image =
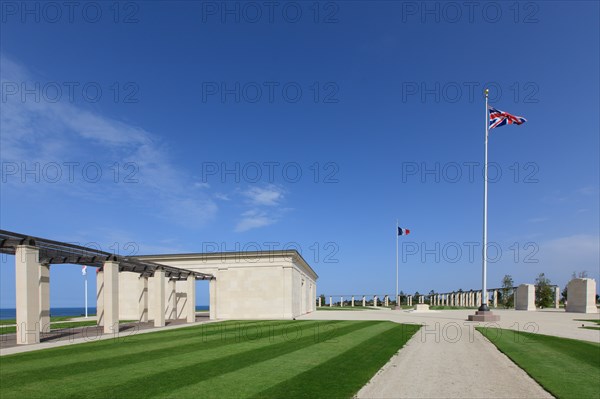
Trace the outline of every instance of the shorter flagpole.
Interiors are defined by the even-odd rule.
[[[399,236],[398,232],[399,226],[398,219],[397,221],[395,233],[396,235],[396,301],[399,302],[399,301],[398,297],[399,293],[399,271],[398,254],[399,250],[398,249]],[[397,302],[397,307],[401,305]]]
[[[85,312],[85,318],[88,318],[88,294],[87,275],[87,269],[84,276],[84,294]]]

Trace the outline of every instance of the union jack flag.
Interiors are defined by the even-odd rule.
[[[509,124],[514,124],[519,125],[527,121],[526,119],[520,116],[515,116],[506,112],[496,109],[488,105],[489,113],[489,129],[491,129]]]

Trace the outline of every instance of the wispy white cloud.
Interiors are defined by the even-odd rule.
[[[528,219],[528,222],[531,223],[540,223],[548,221],[550,219],[547,217],[535,217],[537,218],[532,218]]]
[[[222,193],[215,193],[214,196],[217,199],[224,201],[229,201],[232,199],[229,196],[229,195]]]
[[[246,197],[251,205],[258,206],[276,206],[280,204],[284,197],[284,193],[282,188],[274,185],[269,185],[265,187],[252,187],[247,190],[243,193]]]
[[[171,222],[191,227],[203,225],[214,218],[219,209],[208,193],[199,192],[197,188],[209,188],[194,184],[184,171],[178,169],[170,157],[168,147],[159,137],[140,127],[110,118],[65,101],[49,102],[42,97],[39,102],[32,99],[24,101],[19,94],[3,98],[0,113],[0,121],[3,131],[0,139],[2,161],[28,165],[55,163],[62,165],[66,162],[78,162],[82,164],[96,162],[102,166],[105,179],[97,184],[73,184],[64,179],[55,184],[24,184],[16,178],[10,189],[22,187],[31,190],[59,192],[63,195],[76,195],[92,201],[121,200],[126,199],[141,204],[153,214]],[[2,83],[35,82],[26,67],[0,53],[2,72],[0,76]],[[118,161],[121,174],[117,185],[112,183],[110,166]],[[122,183],[122,178],[132,171],[136,181],[130,184]],[[131,170],[124,170],[123,166],[129,162]]]
[[[264,186],[258,186],[252,187],[240,192],[245,199],[245,204],[251,208],[241,214],[241,218],[235,227],[234,232],[242,232],[257,228],[268,226],[277,223],[281,218],[290,209],[282,207],[282,203],[285,197],[285,190],[281,187],[271,184]]]
[[[598,187],[596,187],[592,185],[584,187],[583,187],[577,190],[577,193],[583,195],[592,195],[598,192]]]
[[[267,212],[258,210],[257,209],[253,209],[243,213],[242,218],[237,224],[234,230],[236,232],[244,232],[249,230],[266,226],[274,224],[278,219],[268,215]]]

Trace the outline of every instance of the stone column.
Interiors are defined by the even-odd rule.
[[[480,291],[477,292],[476,305],[477,307],[481,306],[482,302],[482,292]]]
[[[319,295],[318,300],[318,307],[322,307],[322,299]]]
[[[497,308],[498,296],[498,292],[499,291],[495,290],[493,292],[493,307],[496,308]]]
[[[139,291],[140,293],[138,305],[138,321],[144,323],[148,322],[148,277],[141,275],[139,278]]]
[[[351,301],[351,306],[354,307],[355,305],[355,298],[356,297],[352,296]]]
[[[40,332],[50,332],[50,264],[41,264],[39,269],[40,273],[39,278],[39,298],[40,320]]]
[[[177,320],[177,297],[176,284],[176,280],[170,279],[168,281],[168,290],[169,288],[168,296],[169,302],[167,308],[167,313],[166,317],[170,320]]]
[[[343,307],[343,297],[340,297],[340,307]]]
[[[366,307],[366,298],[364,295],[362,298],[362,306],[365,307]]]
[[[555,297],[554,304],[556,309],[560,308],[559,307],[560,301],[560,289],[557,285],[557,287],[555,287]]]
[[[16,315],[17,331],[16,338],[17,344],[32,344],[40,342],[40,291],[39,286],[40,274],[39,251],[36,247],[24,245],[20,245],[16,247],[15,258],[16,296]]]
[[[165,273],[162,268],[157,268],[154,273],[153,281],[154,301],[153,305],[154,309],[153,313],[154,315],[154,327],[164,327],[166,323],[165,322]],[[212,311],[212,305],[210,310]],[[211,291],[211,297],[212,295],[212,290]]]
[[[333,301],[331,296],[330,295],[329,302],[329,306],[332,307],[333,305]]]
[[[104,277],[104,334],[119,332],[119,271],[119,263],[114,261],[107,261],[103,263]]]
[[[96,302],[97,326],[104,326],[104,272],[102,268],[97,269],[96,280],[96,288],[97,292],[96,297]]]
[[[195,322],[196,318],[196,311],[195,307],[196,303],[195,301],[196,297],[196,279],[194,275],[189,275],[186,282],[187,287],[186,292],[187,305],[186,320],[189,324]]]
[[[209,298],[210,296],[209,303],[209,319],[214,320],[218,318],[217,305],[218,307],[217,296],[217,279],[212,277],[209,281]]]
[[[376,296],[375,295],[373,299],[374,307],[378,307],[378,297]]]
[[[385,306],[388,307],[389,305],[389,296],[387,295],[385,295],[384,300]]]

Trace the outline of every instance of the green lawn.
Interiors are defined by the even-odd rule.
[[[476,327],[482,333],[504,353],[548,391],[558,398],[600,398],[600,344],[596,343],[503,329]]]
[[[351,398],[405,343],[418,330],[419,326],[398,324],[385,321],[232,321],[220,323],[205,324],[165,331],[130,336],[120,340],[112,339],[1,357],[0,365],[0,395],[3,399],[14,398],[71,397],[101,398],[154,397],[191,398],[280,398],[284,397],[327,398]]]

